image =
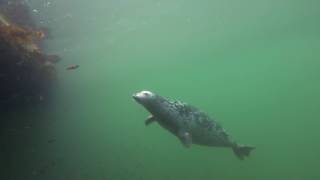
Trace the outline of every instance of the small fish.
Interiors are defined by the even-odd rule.
[[[71,65],[66,68],[66,70],[74,70],[80,67],[78,64],[73,64],[75,65]]]
[[[219,147],[231,148],[236,156],[241,160],[248,156],[254,148],[250,146],[239,144],[233,140],[222,126],[218,122],[211,118],[205,113],[192,106],[180,101],[174,100],[167,98],[161,96],[149,91],[142,91],[133,95],[134,100],[143,106],[143,107],[152,114],[145,121],[145,125],[148,125],[152,123],[157,122],[161,126],[176,136],[181,142],[185,147],[189,147],[193,144],[208,146]]]

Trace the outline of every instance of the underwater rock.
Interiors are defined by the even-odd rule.
[[[45,35],[42,31],[37,31],[29,27],[35,27],[35,24],[27,12],[27,6],[19,1],[16,0],[9,3],[4,3],[0,0],[0,87],[0,108],[3,110],[20,107],[23,105],[33,105],[48,99],[49,93],[56,80],[56,72],[54,64],[61,60],[57,55],[46,55],[40,45]],[[21,25],[13,20],[19,19],[18,17],[25,19]],[[11,19],[7,18],[4,14],[8,15]],[[25,9],[21,11],[19,8]]]
[[[26,1],[24,0],[0,0],[0,12],[13,22],[18,25],[24,27],[32,27],[32,28],[36,27],[36,22],[33,20],[30,9],[29,8]]]

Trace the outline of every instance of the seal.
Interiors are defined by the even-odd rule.
[[[143,91],[133,94],[133,99],[144,107],[148,111],[152,114],[145,120],[145,125],[149,125],[156,122],[165,129],[167,130],[177,137],[185,147],[189,147],[193,144],[204,145],[202,146],[222,147],[231,148],[237,157],[242,160],[250,154],[254,147],[240,144],[236,143],[226,131],[218,122],[211,118],[205,113],[192,106],[180,101],[167,98],[156,94],[150,91]]]

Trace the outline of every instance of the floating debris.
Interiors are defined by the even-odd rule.
[[[54,138],[52,139],[50,139],[46,142],[51,143],[53,143],[57,140]]]

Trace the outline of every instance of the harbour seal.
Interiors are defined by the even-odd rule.
[[[152,114],[145,120],[145,125],[148,125],[156,121],[161,126],[176,136],[182,143],[185,147],[189,147],[193,144],[204,145],[204,146],[223,147],[232,148],[234,153],[239,159],[243,160],[247,156],[249,156],[250,152],[255,148],[253,147],[239,144],[234,141],[225,130],[218,122],[211,118],[205,113],[192,106],[180,101],[174,100],[167,98],[161,96],[149,91],[143,91],[133,94],[133,99],[144,107],[148,111]]]

